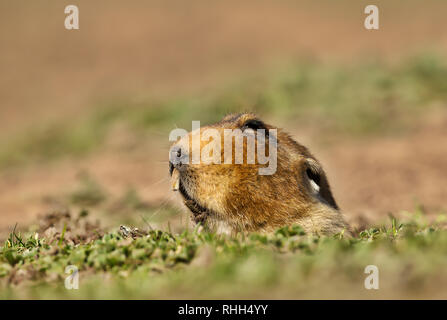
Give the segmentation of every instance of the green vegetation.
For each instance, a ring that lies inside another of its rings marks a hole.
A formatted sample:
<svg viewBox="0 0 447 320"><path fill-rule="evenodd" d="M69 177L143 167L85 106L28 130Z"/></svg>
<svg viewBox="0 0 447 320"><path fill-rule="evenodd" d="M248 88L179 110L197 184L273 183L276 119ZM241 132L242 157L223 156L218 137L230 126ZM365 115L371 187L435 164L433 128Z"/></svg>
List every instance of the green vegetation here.
<svg viewBox="0 0 447 320"><path fill-rule="evenodd" d="M249 234L227 237L201 232L196 230L175 234L159 230L140 231L127 238L118 231L103 233L98 226L91 228L86 236L84 226L86 215L85 212L74 220L65 215L57 223L59 229L50 226L43 235L33 232L23 236L14 231L0 250L0 298L26 297L53 298L211 298L304 298L317 297L362 298L406 297L445 298L445 285L447 281L447 234L445 217L441 216L434 223L427 223L422 215L416 216L402 223L392 217L391 224L361 231L355 238L346 238L341 234L331 237L305 235L299 226L284 227L271 234ZM366 290L364 286L366 265L376 265L380 272L380 290ZM80 271L79 290L68 290L64 288L65 268L69 265L75 265Z"/></svg>
<svg viewBox="0 0 447 320"><path fill-rule="evenodd" d="M165 101L150 101L135 103L131 99L110 103L104 102L90 114L78 119L71 119L67 123L51 125L40 128L32 128L22 136L11 139L0 141L0 167L9 166L32 161L46 161L60 157L82 155L100 146L109 136L112 127L117 124L124 124L129 132L134 132L140 135L145 132L149 134L156 130L167 136L168 132L176 126L190 129L191 120L201 120L202 124L216 121L229 112L253 111L263 115L290 121L295 125L305 125L311 121L319 124L319 129L359 134L376 133L404 128L420 112L437 105L445 106L447 95L447 65L443 59L434 55L422 55L401 62L396 65L377 62L343 65L323 64L312 61L298 63L281 72L268 72L255 77L249 77L238 84L200 97L177 98Z"/></svg>

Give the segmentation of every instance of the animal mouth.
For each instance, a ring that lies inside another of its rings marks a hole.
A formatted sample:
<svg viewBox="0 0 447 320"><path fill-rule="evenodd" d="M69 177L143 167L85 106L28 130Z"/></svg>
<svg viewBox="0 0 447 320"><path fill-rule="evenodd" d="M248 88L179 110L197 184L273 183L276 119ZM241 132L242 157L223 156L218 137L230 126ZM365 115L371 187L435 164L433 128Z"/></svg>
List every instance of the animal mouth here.
<svg viewBox="0 0 447 320"><path fill-rule="evenodd" d="M183 201L186 206L192 213L192 218L195 223L200 223L203 225L210 214L210 210L203 206L195 199L189 194L184 185L181 178L176 169L175 168L173 174L174 184L174 188L173 186L174 191L179 191L183 199Z"/></svg>

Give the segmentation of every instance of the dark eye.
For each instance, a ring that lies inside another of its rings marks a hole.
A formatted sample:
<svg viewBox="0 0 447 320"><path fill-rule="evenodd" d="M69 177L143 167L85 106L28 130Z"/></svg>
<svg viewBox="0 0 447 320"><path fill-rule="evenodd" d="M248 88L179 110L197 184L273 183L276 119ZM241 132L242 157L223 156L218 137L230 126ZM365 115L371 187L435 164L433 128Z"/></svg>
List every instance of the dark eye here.
<svg viewBox="0 0 447 320"><path fill-rule="evenodd" d="M259 129L266 129L265 125L262 121L254 119L246 121L242 127L242 130L251 129L255 131ZM267 131L266 133L268 133Z"/></svg>
<svg viewBox="0 0 447 320"><path fill-rule="evenodd" d="M314 181L319 187L320 185L321 178L320 175L318 173L314 172L310 169L308 169L307 168L306 173L309 179Z"/></svg>

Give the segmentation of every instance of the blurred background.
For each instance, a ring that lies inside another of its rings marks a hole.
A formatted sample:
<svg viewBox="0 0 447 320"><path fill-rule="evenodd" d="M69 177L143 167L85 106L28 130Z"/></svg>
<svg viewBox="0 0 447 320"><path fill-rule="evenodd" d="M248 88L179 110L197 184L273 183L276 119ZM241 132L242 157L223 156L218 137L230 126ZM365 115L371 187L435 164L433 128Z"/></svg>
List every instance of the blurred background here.
<svg viewBox="0 0 447 320"><path fill-rule="evenodd" d="M285 128L300 142L309 147L326 168L336 199L349 220L356 225L383 220L390 213L397 216L410 212L441 213L446 208L447 150L447 57L447 2L434 0L422 1L374 0L380 11L380 30L366 30L364 8L373 1L293 1L289 0L215 1L39 1L1 0L0 8L0 234L4 235L17 223L23 228L39 219L39 215L58 210L88 210L111 227L121 223L173 225L182 228L188 219L170 190L167 165L168 133L176 127L190 129L192 119L210 124L230 112L254 111L268 122ZM66 30L64 7L70 4L78 5L80 15L80 30Z"/></svg>

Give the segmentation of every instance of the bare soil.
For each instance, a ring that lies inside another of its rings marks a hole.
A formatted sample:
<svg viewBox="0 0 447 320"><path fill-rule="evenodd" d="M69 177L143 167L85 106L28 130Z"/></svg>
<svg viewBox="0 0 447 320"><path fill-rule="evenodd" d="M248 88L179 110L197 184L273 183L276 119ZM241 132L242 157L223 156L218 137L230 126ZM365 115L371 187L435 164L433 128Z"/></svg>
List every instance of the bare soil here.
<svg viewBox="0 0 447 320"><path fill-rule="evenodd" d="M105 99L112 100L121 96L134 96L136 100L147 95L169 96L208 89L248 72L274 64L281 64L299 57L351 61L384 57L397 60L403 55L432 49L447 50L447 22L445 18L447 3L435 0L423 1L407 0L404 5L398 1L376 0L375 4L380 8L380 31L368 31L363 27L364 9L368 1L347 0L341 1L324 0L318 2L307 0L295 1L257 0L220 2L201 0L186 3L182 1L135 1L123 5L122 1L109 0L95 1L80 0L76 2L80 12L80 30L69 31L64 28L64 3L46 1L30 3L11 1L0 3L0 125L4 134L53 119L64 118L87 111Z"/></svg>

